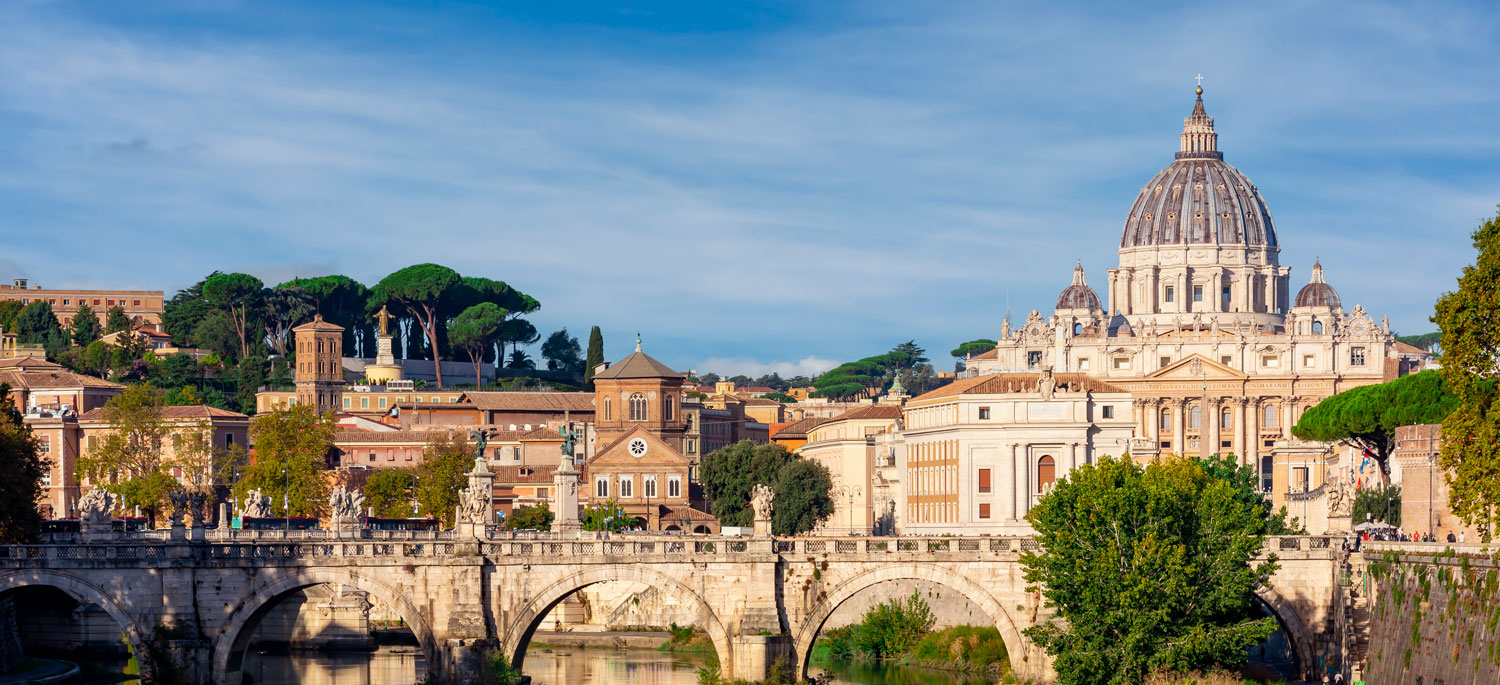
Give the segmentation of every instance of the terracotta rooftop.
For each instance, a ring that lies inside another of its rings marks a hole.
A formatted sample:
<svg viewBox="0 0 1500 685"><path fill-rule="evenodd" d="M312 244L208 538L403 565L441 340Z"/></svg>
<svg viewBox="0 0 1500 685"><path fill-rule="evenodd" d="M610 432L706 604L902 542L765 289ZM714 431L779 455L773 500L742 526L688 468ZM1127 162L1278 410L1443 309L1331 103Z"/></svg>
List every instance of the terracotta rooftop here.
<svg viewBox="0 0 1500 685"><path fill-rule="evenodd" d="M999 352L998 348L991 348L991 349L979 354L970 356L971 359L983 359L987 360L992 359L998 359Z"/></svg>
<svg viewBox="0 0 1500 685"><path fill-rule="evenodd" d="M315 314L313 321L303 324L292 329L294 332L301 331L344 331L343 327L324 320L320 314Z"/></svg>
<svg viewBox="0 0 1500 685"><path fill-rule="evenodd" d="M824 417L807 417L784 427L772 435L773 438L788 438L805 437L810 430L820 424L825 423L831 419Z"/></svg>
<svg viewBox="0 0 1500 685"><path fill-rule="evenodd" d="M7 384L16 389L93 388L124 390L124 385L86 375L49 367L34 368L30 367L18 367L9 369L0 369L0 383Z"/></svg>
<svg viewBox="0 0 1500 685"><path fill-rule="evenodd" d="M899 405L889 404L877 404L850 410L831 419L828 421L857 420L872 420L897 419L902 416L902 409Z"/></svg>
<svg viewBox="0 0 1500 685"><path fill-rule="evenodd" d="M1397 340L1394 344L1394 351L1401 354L1432 354L1428 351L1423 349Z"/></svg>
<svg viewBox="0 0 1500 685"><path fill-rule="evenodd" d="M583 392L538 392L504 391L484 392L474 391L464 393L460 406L465 399L477 409L488 411L550 411L561 412L566 411L588 413L594 412L594 394Z"/></svg>
<svg viewBox="0 0 1500 685"><path fill-rule="evenodd" d="M601 379L672 378L681 378L683 375L643 352L638 345L636 350L626 357L603 371L595 374L594 378Z"/></svg>
<svg viewBox="0 0 1500 685"><path fill-rule="evenodd" d="M911 402L961 395L1024 393L1036 392L1039 373L1013 373L986 375L956 381L912 399ZM1083 374L1073 373L1055 373L1058 392L1085 390L1092 392L1127 392L1121 388Z"/></svg>
<svg viewBox="0 0 1500 685"><path fill-rule="evenodd" d="M494 484L498 486L509 483L552 483L557 466L489 465L490 470L494 473ZM528 469L528 475L522 475L522 469Z"/></svg>
<svg viewBox="0 0 1500 685"><path fill-rule="evenodd" d="M249 416L243 414L206 405L188 405L184 406L165 406L161 410L164 419L205 419L220 418L249 420ZM83 421L94 421L103 420L104 414L104 408L95 408L78 417Z"/></svg>

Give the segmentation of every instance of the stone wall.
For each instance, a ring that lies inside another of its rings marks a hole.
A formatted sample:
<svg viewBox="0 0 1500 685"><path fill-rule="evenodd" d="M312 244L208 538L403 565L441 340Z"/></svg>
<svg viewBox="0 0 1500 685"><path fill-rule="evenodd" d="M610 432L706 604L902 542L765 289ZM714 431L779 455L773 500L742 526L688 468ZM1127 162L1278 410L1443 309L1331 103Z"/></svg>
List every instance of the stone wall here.
<svg viewBox="0 0 1500 685"><path fill-rule="evenodd" d="M1493 558L1450 554L1422 555L1386 553L1370 560L1369 573L1373 601L1365 682L1372 683L1424 683L1428 685L1452 685L1500 682L1500 636L1496 633L1500 615L1500 576Z"/></svg>
<svg viewBox="0 0 1500 685"><path fill-rule="evenodd" d="M13 601L8 597L0 597L0 672L6 672L18 666L24 657L22 649Z"/></svg>

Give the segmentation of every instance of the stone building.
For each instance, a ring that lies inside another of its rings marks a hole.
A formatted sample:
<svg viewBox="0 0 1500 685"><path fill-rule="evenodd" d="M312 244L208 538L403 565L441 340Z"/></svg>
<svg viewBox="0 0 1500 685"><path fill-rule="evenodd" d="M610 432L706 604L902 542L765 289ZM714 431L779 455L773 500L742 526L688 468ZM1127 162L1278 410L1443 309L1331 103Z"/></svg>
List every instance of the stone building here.
<svg viewBox="0 0 1500 685"><path fill-rule="evenodd" d="M826 534L870 534L878 514L873 507L876 460L875 435L900 432L902 421L902 406L894 403L871 405L848 411L835 418L812 423L806 430L806 442L794 451L801 456L818 462L828 468L832 481L833 514L814 531Z"/></svg>
<svg viewBox="0 0 1500 685"><path fill-rule="evenodd" d="M1023 519L1037 499L1074 468L1108 455L1121 455L1128 450L1134 427L1130 392L1082 374L1052 374L1046 371L1035 374L996 374L963 379L910 400L905 409L904 449L905 453L903 532L938 534L959 527L967 533L1023 534L1031 528Z"/></svg>
<svg viewBox="0 0 1500 685"><path fill-rule="evenodd" d="M1395 447L1391 458L1393 465L1401 470L1401 528L1410 533L1432 533L1440 541L1450 534L1464 534L1467 543L1481 541L1480 530L1465 524L1452 513L1449 506L1449 474L1437 464L1442 444L1441 423L1398 427L1395 436Z"/></svg>
<svg viewBox="0 0 1500 685"><path fill-rule="evenodd" d="M17 301L24 305L39 301L48 302L63 327L71 326L73 316L81 305L88 304L98 318L101 327L105 324L108 310L116 305L123 309L135 327L148 327L160 331L162 323L161 316L164 310L164 293L160 291L57 289L42 289L40 285L32 286L27 279L14 279L12 285L0 285L0 301Z"/></svg>
<svg viewBox="0 0 1500 685"><path fill-rule="evenodd" d="M1410 350L1399 348L1385 320L1377 321L1359 304L1346 311L1319 263L1314 263L1308 284L1293 293L1290 267L1279 264L1279 236L1260 190L1222 157L1213 120L1205 112L1200 90L1192 112L1185 121L1176 159L1143 186L1126 216L1118 247L1118 266L1108 271L1106 301L1086 283L1081 263L1048 317L1035 310L1014 330L1004 321L995 349L967 360L965 376L1050 371L1086 374L1131 394L1130 418L1138 436L1149 438L1139 451L1201 455L1232 452L1261 471L1263 487L1270 488L1274 449L1307 407L1350 387L1387 381L1418 366Z"/></svg>

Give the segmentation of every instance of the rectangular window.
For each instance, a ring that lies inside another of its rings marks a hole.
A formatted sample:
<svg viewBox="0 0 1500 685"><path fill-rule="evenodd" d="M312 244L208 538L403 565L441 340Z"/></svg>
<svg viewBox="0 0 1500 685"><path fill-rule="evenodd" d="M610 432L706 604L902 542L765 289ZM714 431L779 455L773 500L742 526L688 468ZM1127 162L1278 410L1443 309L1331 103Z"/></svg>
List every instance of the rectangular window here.
<svg viewBox="0 0 1500 685"><path fill-rule="evenodd" d="M408 449L404 451L405 453L405 461L412 461L413 457L412 450Z"/></svg>
<svg viewBox="0 0 1500 685"><path fill-rule="evenodd" d="M657 486L657 477L654 475L643 476L643 488L645 497L658 497Z"/></svg>
<svg viewBox="0 0 1500 685"><path fill-rule="evenodd" d="M1078 363L1078 367L1080 371L1086 371L1090 370L1090 364L1088 358L1081 358Z"/></svg>
<svg viewBox="0 0 1500 685"><path fill-rule="evenodd" d="M379 408L383 410L387 408L388 398L384 397L379 397Z"/></svg>
<svg viewBox="0 0 1500 685"><path fill-rule="evenodd" d="M609 486L609 481L607 477L598 477L596 481L595 498L608 498L610 489Z"/></svg>
<svg viewBox="0 0 1500 685"><path fill-rule="evenodd" d="M1039 365L1042 360L1042 351L1029 351L1027 354L1027 359L1028 367L1033 368Z"/></svg>
<svg viewBox="0 0 1500 685"><path fill-rule="evenodd" d="M518 445L517 446L512 447L512 451L513 461L519 461L521 458L521 449Z"/></svg>
<svg viewBox="0 0 1500 685"><path fill-rule="evenodd" d="M1164 302L1171 303L1175 301L1175 288L1172 286L1166 286L1164 292Z"/></svg>
<svg viewBox="0 0 1500 685"><path fill-rule="evenodd" d="M387 453L387 461L395 461L395 454L394 450L389 450L388 448Z"/></svg>
<svg viewBox="0 0 1500 685"><path fill-rule="evenodd" d="M986 407L979 407L978 412L978 416L979 420L987 420L991 418L990 407L984 406Z"/></svg>
<svg viewBox="0 0 1500 685"><path fill-rule="evenodd" d="M991 493L991 469L985 468L981 468L978 472L978 493Z"/></svg>
<svg viewBox="0 0 1500 685"><path fill-rule="evenodd" d="M671 476L668 481L668 497L673 498L679 498L682 496L681 489L681 478L678 476Z"/></svg>
<svg viewBox="0 0 1500 685"><path fill-rule="evenodd" d="M1226 305L1230 304L1231 298L1231 290L1230 286L1223 286L1221 289L1221 301Z"/></svg>
<svg viewBox="0 0 1500 685"><path fill-rule="evenodd" d="M619 482L620 498L629 498L633 497L633 476L621 476Z"/></svg>
<svg viewBox="0 0 1500 685"><path fill-rule="evenodd" d="M1351 365L1358 366L1363 366L1366 362L1365 347L1353 347L1351 350Z"/></svg>
<svg viewBox="0 0 1500 685"><path fill-rule="evenodd" d="M539 499L547 499L549 496L549 489L545 487L541 487L536 489L536 493L535 497Z"/></svg>
<svg viewBox="0 0 1500 685"><path fill-rule="evenodd" d="M98 307L101 303L99 299L94 299L93 301L93 305Z"/></svg>
<svg viewBox="0 0 1500 685"><path fill-rule="evenodd" d="M343 405L346 410L352 407L352 398L346 397L343 400Z"/></svg>
<svg viewBox="0 0 1500 685"><path fill-rule="evenodd" d="M1164 368L1170 365L1172 359L1168 356L1163 356L1159 358L1159 367Z"/></svg>
<svg viewBox="0 0 1500 685"><path fill-rule="evenodd" d="M1290 492L1307 492L1308 488L1308 469L1305 467L1295 467L1291 469Z"/></svg>
<svg viewBox="0 0 1500 685"><path fill-rule="evenodd" d="M1102 408L1102 418L1106 419L1110 419L1114 418L1114 407L1111 405L1103 405Z"/></svg>
<svg viewBox="0 0 1500 685"><path fill-rule="evenodd" d="M1114 359L1114 368L1121 370L1128 369L1130 364L1129 358L1125 357L1118 357Z"/></svg>
<svg viewBox="0 0 1500 685"><path fill-rule="evenodd" d="M369 409L369 397L361 397L361 409Z"/></svg>
<svg viewBox="0 0 1500 685"><path fill-rule="evenodd" d="M1311 368L1315 366L1315 355L1304 355L1303 360L1303 366L1306 368Z"/></svg>
<svg viewBox="0 0 1500 685"><path fill-rule="evenodd" d="M38 453L43 456L50 455L51 450L50 447L50 436L45 436L40 436L38 444Z"/></svg>
<svg viewBox="0 0 1500 685"><path fill-rule="evenodd" d="M68 299L63 299L63 305L67 306L71 304L71 301Z"/></svg>
<svg viewBox="0 0 1500 685"><path fill-rule="evenodd" d="M990 519L990 504L986 503L980 503L979 506L979 519Z"/></svg>
<svg viewBox="0 0 1500 685"><path fill-rule="evenodd" d="M1279 356L1267 355L1262 357L1262 366L1269 368L1274 368L1279 367Z"/></svg>
<svg viewBox="0 0 1500 685"><path fill-rule="evenodd" d="M133 302L133 306L138 307L142 306L141 305L141 300L134 300Z"/></svg>
<svg viewBox="0 0 1500 685"><path fill-rule="evenodd" d="M1230 366L1232 362L1232 355L1221 355L1220 360L1221 364L1226 366Z"/></svg>
<svg viewBox="0 0 1500 685"><path fill-rule="evenodd" d="M1200 285L1195 285L1193 288L1193 302L1202 302L1204 297L1204 288Z"/></svg>
<svg viewBox="0 0 1500 685"><path fill-rule="evenodd" d="M376 455L372 451L369 455L369 461L373 462L376 461Z"/></svg>

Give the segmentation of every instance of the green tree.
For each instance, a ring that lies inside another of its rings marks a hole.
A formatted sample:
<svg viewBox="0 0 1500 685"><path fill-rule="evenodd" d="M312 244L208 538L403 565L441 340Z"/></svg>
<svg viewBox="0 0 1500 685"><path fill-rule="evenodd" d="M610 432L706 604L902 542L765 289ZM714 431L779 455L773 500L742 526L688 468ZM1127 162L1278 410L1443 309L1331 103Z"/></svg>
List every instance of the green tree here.
<svg viewBox="0 0 1500 685"><path fill-rule="evenodd" d="M344 275L330 275L318 277L294 279L278 285L277 289L299 289L312 298L315 311L328 321L344 328L343 349L347 351L356 351L360 338L369 346L373 346L374 330L372 316L379 308L379 304L370 310L371 289ZM373 347L365 347L361 352L361 356L373 356Z"/></svg>
<svg viewBox="0 0 1500 685"><path fill-rule="evenodd" d="M830 474L822 465L793 455L780 445L744 440L704 456L700 470L700 478L710 501L712 512L724 526L750 526L753 522L754 514L750 502L751 491L756 484L767 484L775 493L772 520L773 532L778 535L793 535L807 532L826 519L833 511Z"/></svg>
<svg viewBox="0 0 1500 685"><path fill-rule="evenodd" d="M174 343L182 348L197 344L194 339L196 330L202 319L213 309L203 296L204 279L187 288L179 291L169 300L164 305L162 320L165 331L172 336ZM215 272L210 277L219 273Z"/></svg>
<svg viewBox="0 0 1500 685"><path fill-rule="evenodd" d="M25 307L19 301L13 300L0 301L0 331L12 333L16 333L16 324L17 318Z"/></svg>
<svg viewBox="0 0 1500 685"><path fill-rule="evenodd" d="M1243 464L1233 455L1216 455L1201 459L1205 471L1210 477L1228 482L1234 490L1236 498L1244 505L1251 506L1264 503L1266 497L1258 491L1260 477L1257 468L1251 464ZM1283 506L1278 512L1269 516L1268 525L1266 533L1270 535L1288 535L1307 534L1287 521L1287 507Z"/></svg>
<svg viewBox="0 0 1500 685"><path fill-rule="evenodd" d="M258 390L266 381L269 361L265 356L254 355L240 361L235 370L235 378L238 391L236 397L240 412L247 414L254 414L256 410L256 394Z"/></svg>
<svg viewBox="0 0 1500 685"><path fill-rule="evenodd" d="M86 346L100 338L100 328L97 316L87 303L81 303L73 317L71 333L74 345Z"/></svg>
<svg viewBox="0 0 1500 685"><path fill-rule="evenodd" d="M44 301L39 300L31 303L24 308L18 317L16 323L16 332L18 336L18 342L24 344L46 344L50 338L62 333L62 329L50 304Z"/></svg>
<svg viewBox="0 0 1500 685"><path fill-rule="evenodd" d="M780 392L774 392L763 395L764 398L774 400L786 404L796 403L797 399L790 395Z"/></svg>
<svg viewBox="0 0 1500 685"><path fill-rule="evenodd" d="M224 360L236 361L242 358L235 325L229 314L216 310L211 310L198 321L191 337L191 344L213 352Z"/></svg>
<svg viewBox="0 0 1500 685"><path fill-rule="evenodd" d="M486 350L494 339L507 313L504 309L490 302L481 302L462 311L448 326L448 337L454 345L464 349L474 367L476 388L482 387L481 366Z"/></svg>
<svg viewBox="0 0 1500 685"><path fill-rule="evenodd" d="M162 457L163 448L173 438L176 431L164 414L163 392L149 384L128 385L122 393L110 399L102 409L101 423L110 428L108 432L93 441L93 446L75 460L76 477L120 495L120 508L127 510L139 506L147 515L154 527L157 512L166 505L166 496L177 484L165 471L168 465Z"/></svg>
<svg viewBox="0 0 1500 685"><path fill-rule="evenodd" d="M1431 332L1425 334L1401 336L1395 338L1400 342L1405 343L1424 350L1438 352L1442 349L1440 345L1442 335L1441 332Z"/></svg>
<svg viewBox="0 0 1500 685"><path fill-rule="evenodd" d="M467 475L474 465L476 456L465 434L455 430L451 432L434 431L426 443L421 463L418 467L418 500L422 510L429 516L441 519L446 527L453 527L456 522L456 509L460 501L460 492L467 484Z"/></svg>
<svg viewBox="0 0 1500 685"><path fill-rule="evenodd" d="M375 517L386 518L404 518L412 515L412 503L414 499L414 488L417 477L414 469L394 468L375 469L366 480L363 489L366 506L373 509Z"/></svg>
<svg viewBox="0 0 1500 685"><path fill-rule="evenodd" d="M1439 459L1449 486L1449 506L1455 515L1480 530L1485 541L1489 541L1500 522L1500 393L1495 382L1500 351L1500 281L1500 215L1479 226L1472 236L1478 255L1474 265L1464 267L1457 290L1445 294L1438 300L1433 320L1442 332L1443 362L1441 372L1448 390L1459 400L1456 409L1443 420L1443 441Z"/></svg>
<svg viewBox="0 0 1500 685"><path fill-rule="evenodd" d="M41 480L50 466L41 459L38 443L11 398L9 385L0 383L0 543L19 544L36 542L40 536L42 517L36 503L43 493Z"/></svg>
<svg viewBox="0 0 1500 685"><path fill-rule="evenodd" d="M535 369L535 363L525 351L518 348L512 350L509 360L506 365L506 368L515 369Z"/></svg>
<svg viewBox="0 0 1500 685"><path fill-rule="evenodd" d="M205 280L202 290L204 299L213 307L227 314L239 339L241 359L248 357L250 353L251 335L263 304L262 292L265 286L260 279L244 273L218 273Z"/></svg>
<svg viewBox="0 0 1500 685"><path fill-rule="evenodd" d="M578 373L583 365L582 349L577 338L569 335L565 328L551 333L541 346L541 354L547 361L548 370Z"/></svg>
<svg viewBox="0 0 1500 685"><path fill-rule="evenodd" d="M101 341L96 340L88 345L83 351L79 358L79 368L86 373L101 378L107 378L110 372L113 347Z"/></svg>
<svg viewBox="0 0 1500 685"><path fill-rule="evenodd" d="M1198 459L1171 459L1142 467L1126 459L1105 458L1095 465L1081 465L1034 506L1026 518L1036 530L1040 551L1022 553L1026 581L1039 589L1061 621L1026 629L1025 634L1054 656L1061 683L1140 683L1150 670L1167 669L1183 672L1217 666L1232 668L1245 662L1248 649L1276 630L1274 618L1251 618L1256 594L1278 567L1274 557L1257 562L1271 519L1266 503L1244 503L1229 481L1210 476Z"/></svg>
<svg viewBox="0 0 1500 685"><path fill-rule="evenodd" d="M995 340L982 338L962 343L950 352L950 355L961 360L972 355L978 355L993 349L998 345Z"/></svg>
<svg viewBox="0 0 1500 685"><path fill-rule="evenodd" d="M856 632L855 649L872 659L884 660L909 654L920 641L931 632L936 622L935 616L924 598L915 590L911 595L882 602L866 611Z"/></svg>
<svg viewBox="0 0 1500 685"><path fill-rule="evenodd" d="M581 526L584 531L619 531L628 528L631 524L631 519L614 499L610 499L603 502L597 502L584 508L581 513Z"/></svg>
<svg viewBox="0 0 1500 685"><path fill-rule="evenodd" d="M536 530L543 531L550 530L551 524L554 518L547 503L543 502L535 506L517 507L505 520L504 527L509 530Z"/></svg>
<svg viewBox="0 0 1500 685"><path fill-rule="evenodd" d="M1355 524L1376 520L1382 521L1393 526L1401 527L1401 507L1402 493L1401 486L1395 484L1363 489L1356 494L1351 509L1352 520Z"/></svg>
<svg viewBox="0 0 1500 685"><path fill-rule="evenodd" d="M253 418L250 429L250 438L255 447L255 461L246 467L233 489L236 502L243 502L249 490L258 489L273 500L272 510L278 514L296 516L321 516L326 510L330 487L326 474L328 457L334 445L335 427L331 416L320 415L312 405L299 404L292 406L281 406Z"/></svg>
<svg viewBox="0 0 1500 685"><path fill-rule="evenodd" d="M1343 442L1365 451L1379 464L1382 474L1389 479L1390 472L1389 460L1394 447L1394 434L1397 427L1427 423L1440 423L1457 405L1457 398L1445 388L1444 375L1434 369L1398 378L1390 382L1353 388L1329 397L1306 411L1291 431L1297 438L1326 442Z"/></svg>
<svg viewBox="0 0 1500 685"><path fill-rule="evenodd" d="M117 304L109 307L106 313L106 320L104 330L106 335L118 332L133 330L134 326L130 318L122 306Z"/></svg>
<svg viewBox="0 0 1500 685"><path fill-rule="evenodd" d="M439 265L427 263L407 267L389 275L375 286L371 304L378 310L378 302L393 301L404 307L422 329L428 342L434 364L436 382L439 388L444 387L439 354L441 349L438 334L438 320L445 318L441 304L451 291L460 285L460 276L453 270Z"/></svg>
<svg viewBox="0 0 1500 685"><path fill-rule="evenodd" d="M604 362L604 352L602 332L598 325L591 328L585 363L584 375L586 391L594 391L593 379L596 368Z"/></svg>
<svg viewBox="0 0 1500 685"><path fill-rule="evenodd" d="M895 346L889 354L893 359L898 368L912 368L930 361L925 355L925 350L914 342L913 339Z"/></svg>
<svg viewBox="0 0 1500 685"><path fill-rule="evenodd" d="M316 302L310 294L301 288L277 286L279 287L264 289L262 296L264 338L270 342L270 348L283 358L289 356L291 329L311 319L316 310ZM352 352L353 346L343 348Z"/></svg>

